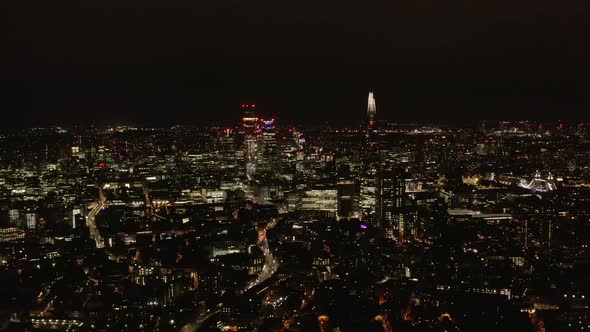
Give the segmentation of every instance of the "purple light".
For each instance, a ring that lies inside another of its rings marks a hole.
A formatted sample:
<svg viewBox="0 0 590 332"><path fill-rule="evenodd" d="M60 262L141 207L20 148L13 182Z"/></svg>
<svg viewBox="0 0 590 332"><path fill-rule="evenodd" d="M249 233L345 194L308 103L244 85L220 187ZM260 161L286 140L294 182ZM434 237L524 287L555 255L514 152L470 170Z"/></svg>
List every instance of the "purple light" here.
<svg viewBox="0 0 590 332"><path fill-rule="evenodd" d="M367 225L365 224L361 224L360 227L362 229L367 229Z"/></svg>

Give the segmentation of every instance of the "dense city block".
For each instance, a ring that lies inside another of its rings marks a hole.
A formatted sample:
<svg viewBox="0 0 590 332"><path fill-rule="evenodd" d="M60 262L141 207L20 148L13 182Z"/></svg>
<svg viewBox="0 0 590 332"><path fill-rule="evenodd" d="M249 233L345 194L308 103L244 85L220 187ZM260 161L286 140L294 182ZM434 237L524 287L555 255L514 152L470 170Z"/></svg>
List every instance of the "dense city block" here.
<svg viewBox="0 0 590 332"><path fill-rule="evenodd" d="M399 123L378 120L374 96L370 93L366 121L345 126L308 126L286 123L254 104L240 104L242 118L228 120L232 125L153 127L52 127L2 131L0 139L0 330L11 331L539 331L581 331L590 329L590 124L581 122L491 121L469 126Z"/></svg>

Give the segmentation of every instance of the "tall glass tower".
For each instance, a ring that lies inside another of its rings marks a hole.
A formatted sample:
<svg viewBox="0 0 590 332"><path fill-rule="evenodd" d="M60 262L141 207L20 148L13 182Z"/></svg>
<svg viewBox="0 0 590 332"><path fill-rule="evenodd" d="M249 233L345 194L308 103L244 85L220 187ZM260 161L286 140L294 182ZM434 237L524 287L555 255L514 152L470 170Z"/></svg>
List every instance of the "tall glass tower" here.
<svg viewBox="0 0 590 332"><path fill-rule="evenodd" d="M378 146L375 141L374 129L376 112L376 105L373 91L369 92L367 114L367 126L365 130L365 141L363 147L363 171L361 179L360 194L360 206L362 213L363 219L368 220L375 220L376 214L376 204L379 165L378 152Z"/></svg>
<svg viewBox="0 0 590 332"><path fill-rule="evenodd" d="M252 104L243 104L242 107L243 116L242 121L243 141L244 155L246 163L246 174L248 178L251 178L255 172L255 166L257 150L258 146L257 145L258 123L258 118L255 113L256 105Z"/></svg>
<svg viewBox="0 0 590 332"><path fill-rule="evenodd" d="M376 104L373 92L369 92L368 99L368 103L367 114L369 122L373 122L375 120L376 112Z"/></svg>

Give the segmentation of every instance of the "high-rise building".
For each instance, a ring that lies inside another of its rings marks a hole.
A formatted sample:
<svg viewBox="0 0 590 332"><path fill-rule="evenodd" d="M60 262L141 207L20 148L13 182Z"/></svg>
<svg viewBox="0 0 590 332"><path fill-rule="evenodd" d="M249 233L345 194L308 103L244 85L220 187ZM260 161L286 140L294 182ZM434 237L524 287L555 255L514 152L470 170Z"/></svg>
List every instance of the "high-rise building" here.
<svg viewBox="0 0 590 332"><path fill-rule="evenodd" d="M279 136L282 137L280 141L279 149L280 153L280 168L283 173L295 173L296 165L302 161L304 156L303 153L303 147L305 140L302 133L294 128L289 128Z"/></svg>
<svg viewBox="0 0 590 332"><path fill-rule="evenodd" d="M226 128L219 131L217 138L217 149L224 152L228 151L233 152L235 149L235 137L234 130L231 128Z"/></svg>
<svg viewBox="0 0 590 332"><path fill-rule="evenodd" d="M278 155L277 144L277 134L275 124L275 118L266 120L264 119L260 119L259 132L259 159L261 168L267 171L273 170L277 164Z"/></svg>
<svg viewBox="0 0 590 332"><path fill-rule="evenodd" d="M374 151L378 149L378 145L376 141L376 131L375 133L376 125L375 121L376 117L376 103L373 92L369 92L368 100L367 115L367 120L365 132L365 149Z"/></svg>
<svg viewBox="0 0 590 332"><path fill-rule="evenodd" d="M243 143L244 153L244 157L246 164L246 174L249 179L255 172L257 148L257 140L256 136L258 131L258 118L255 113L256 105L254 104L241 104L243 113L242 122Z"/></svg>
<svg viewBox="0 0 590 332"><path fill-rule="evenodd" d="M241 107L243 116L242 121L243 131L245 135L254 135L257 128L258 122L258 118L256 114L256 104L242 104Z"/></svg>
<svg viewBox="0 0 590 332"><path fill-rule="evenodd" d="M376 105L373 92L369 92L367 114L368 121L365 133L365 138L362 151L363 154L362 159L363 163L362 174L360 181L360 199L359 206L362 212L363 218L368 219L374 219L376 216L378 181L379 168L378 157L378 145L375 141L374 129L376 112Z"/></svg>
<svg viewBox="0 0 590 332"><path fill-rule="evenodd" d="M239 140L243 138L238 136L233 128L224 128L217 132L216 146L216 150L218 155L223 162L225 168L232 168L237 167L239 163L243 162L244 151L239 147L242 142Z"/></svg>
<svg viewBox="0 0 590 332"><path fill-rule="evenodd" d="M369 92L368 99L367 118L368 116L369 125L373 125L371 124L375 121L376 113L376 104L373 92Z"/></svg>
<svg viewBox="0 0 590 332"><path fill-rule="evenodd" d="M399 172L382 172L379 174L377 202L377 217L382 227L385 231L386 237L393 238L399 238L403 237L404 227L404 216L402 212L403 202L403 198L405 190L405 180Z"/></svg>
<svg viewBox="0 0 590 332"><path fill-rule="evenodd" d="M362 212L364 218L370 219L375 217L376 207L376 203L378 172L377 163L367 162L363 168L363 172L362 176L360 180L360 199L359 206Z"/></svg>

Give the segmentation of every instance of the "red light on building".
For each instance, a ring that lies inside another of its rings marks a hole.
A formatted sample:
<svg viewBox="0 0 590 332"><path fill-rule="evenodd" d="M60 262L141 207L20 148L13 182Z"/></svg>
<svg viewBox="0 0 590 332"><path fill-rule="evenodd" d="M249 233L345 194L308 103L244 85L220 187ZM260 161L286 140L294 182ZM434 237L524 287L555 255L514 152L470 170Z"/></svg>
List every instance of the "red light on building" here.
<svg viewBox="0 0 590 332"><path fill-rule="evenodd" d="M374 126L375 123L376 122L371 120L369 123L369 124L371 127Z"/></svg>
<svg viewBox="0 0 590 332"><path fill-rule="evenodd" d="M254 104L252 104L251 107L254 108L257 106Z"/></svg>
<svg viewBox="0 0 590 332"><path fill-rule="evenodd" d="M103 162L101 162L97 165L101 168L105 168L106 166L107 165Z"/></svg>

